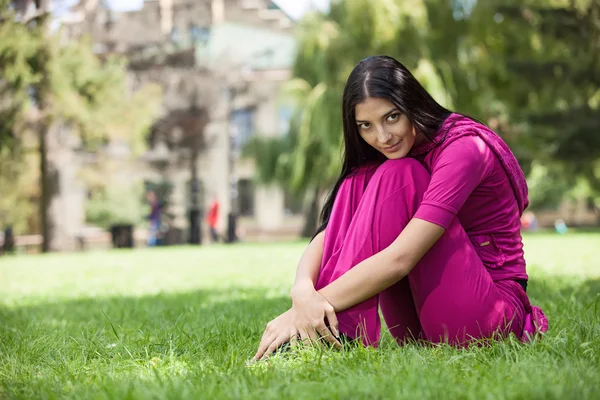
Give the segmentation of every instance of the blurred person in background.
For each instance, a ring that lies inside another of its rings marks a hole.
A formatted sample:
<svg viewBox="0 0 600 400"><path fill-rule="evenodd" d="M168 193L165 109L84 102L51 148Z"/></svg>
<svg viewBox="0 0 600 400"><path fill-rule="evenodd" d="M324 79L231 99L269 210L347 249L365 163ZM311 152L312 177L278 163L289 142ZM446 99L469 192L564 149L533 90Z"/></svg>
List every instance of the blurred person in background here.
<svg viewBox="0 0 600 400"><path fill-rule="evenodd" d="M345 150L341 174L322 210L322 225L300 259L294 284L291 290L292 308L268 323L253 360L265 358L282 346L299 341L326 341L338 348L346 341L376 346L380 338L379 308L391 333L399 344L415 340L448 343L455 346L467 346L472 340L504 338L512 333L525 342L535 335L547 330L547 320L540 308L531 305L526 292L528 279L520 229L520 218L528 205L528 192L524 175L512 152L497 134L476 120L448 110L436 102L405 66L391 57L377 56L362 60L349 75L343 95L343 129Z"/></svg>
<svg viewBox="0 0 600 400"><path fill-rule="evenodd" d="M217 231L217 225L219 213L219 201L215 196L208 211L207 216L207 221L209 228L212 242L216 243L219 242L219 235Z"/></svg>
<svg viewBox="0 0 600 400"><path fill-rule="evenodd" d="M556 219L554 223L555 229L558 234L566 234L568 231L568 227L565 222L564 220L559 218L560 219Z"/></svg>
<svg viewBox="0 0 600 400"><path fill-rule="evenodd" d="M536 215L532 212L531 211L528 211L524 212L521 218L521 228L527 231L537 231L538 227L537 219Z"/></svg>

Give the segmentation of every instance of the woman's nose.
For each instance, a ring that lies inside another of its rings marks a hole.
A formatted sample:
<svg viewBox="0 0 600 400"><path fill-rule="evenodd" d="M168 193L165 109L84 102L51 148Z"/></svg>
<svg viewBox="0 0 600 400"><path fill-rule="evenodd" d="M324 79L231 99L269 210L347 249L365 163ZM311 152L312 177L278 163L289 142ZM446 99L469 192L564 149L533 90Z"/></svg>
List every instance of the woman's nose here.
<svg viewBox="0 0 600 400"><path fill-rule="evenodd" d="M378 127L378 141L381 143L386 143L389 141L390 135L383 127Z"/></svg>

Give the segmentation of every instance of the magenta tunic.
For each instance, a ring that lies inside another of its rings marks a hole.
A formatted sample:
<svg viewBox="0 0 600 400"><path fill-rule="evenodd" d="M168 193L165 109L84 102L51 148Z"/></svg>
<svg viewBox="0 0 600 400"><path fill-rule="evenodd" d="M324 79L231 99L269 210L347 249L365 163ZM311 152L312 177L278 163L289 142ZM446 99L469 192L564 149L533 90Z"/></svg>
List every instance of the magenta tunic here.
<svg viewBox="0 0 600 400"><path fill-rule="evenodd" d="M389 160L377 167L364 167L346 179L340 186L326 230L323 258L316 289L323 288L363 260L384 249L392 243L412 218L416 217L442 226L447 230L404 279L370 299L338 313L339 330L352 338L360 336L366 345L377 345L380 333L379 308L391 333L400 344L410 338L461 345L475 339L505 336L512 332L523 340L528 340L529 336L547 330L547 321L539 308L531 306L525 290L517 281L527 279L520 232L520 215L527 204L527 190L520 169L508 147L489 129L454 113L445 121L433 143L425 142L411 150L411 158Z"/></svg>
<svg viewBox="0 0 600 400"><path fill-rule="evenodd" d="M527 280L520 225L520 214L516 198L504 168L494 153L476 133L467 131L465 133L455 136L429 152L423 157L416 157L431 173L431 180L415 217L437 224L447 229L455 217L460 221L484 264L495 281L506 279Z"/></svg>

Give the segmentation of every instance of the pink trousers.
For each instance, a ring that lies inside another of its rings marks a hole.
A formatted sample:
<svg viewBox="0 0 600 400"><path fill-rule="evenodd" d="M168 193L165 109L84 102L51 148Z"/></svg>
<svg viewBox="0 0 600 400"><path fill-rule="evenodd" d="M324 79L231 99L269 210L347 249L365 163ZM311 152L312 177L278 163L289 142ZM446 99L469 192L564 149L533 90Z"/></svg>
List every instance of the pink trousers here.
<svg viewBox="0 0 600 400"><path fill-rule="evenodd" d="M456 220L406 277L377 295L338 314L339 331L353 338L361 337L364 344L377 346L380 336L379 307L392 336L400 343L413 339L462 345L475 339L507 336L511 331L521 338L532 308L521 285L513 281L494 282L479 257L460 222ZM343 182L338 192L325 234L324 254L316 289L325 287L361 261L381 251L393 242L415 214L431 177L426 169L415 159L406 158L398 160L388 160L379 167L363 168Z"/></svg>

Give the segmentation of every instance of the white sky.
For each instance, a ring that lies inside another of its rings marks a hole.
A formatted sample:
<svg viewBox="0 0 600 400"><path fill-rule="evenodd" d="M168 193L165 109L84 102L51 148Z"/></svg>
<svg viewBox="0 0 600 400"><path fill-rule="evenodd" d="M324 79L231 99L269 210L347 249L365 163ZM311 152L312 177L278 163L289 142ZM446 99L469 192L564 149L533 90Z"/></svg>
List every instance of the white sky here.
<svg viewBox="0 0 600 400"><path fill-rule="evenodd" d="M312 7L316 7L320 9L326 9L329 4L329 0L274 0L284 11L293 18L296 19L300 18L304 13ZM108 2L115 10L122 11L134 9L141 7L143 0L108 0Z"/></svg>

